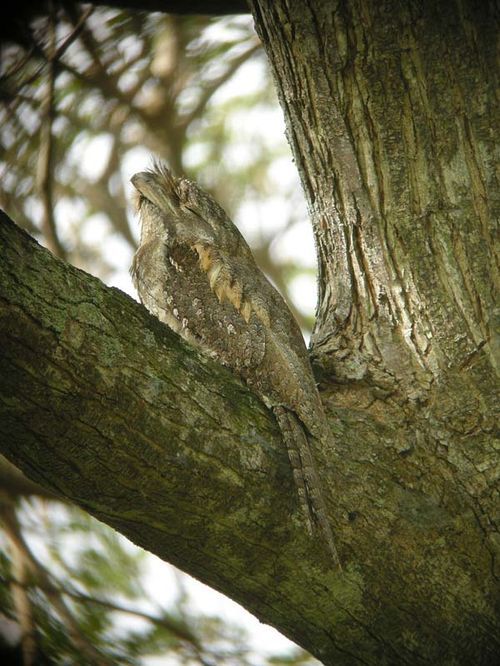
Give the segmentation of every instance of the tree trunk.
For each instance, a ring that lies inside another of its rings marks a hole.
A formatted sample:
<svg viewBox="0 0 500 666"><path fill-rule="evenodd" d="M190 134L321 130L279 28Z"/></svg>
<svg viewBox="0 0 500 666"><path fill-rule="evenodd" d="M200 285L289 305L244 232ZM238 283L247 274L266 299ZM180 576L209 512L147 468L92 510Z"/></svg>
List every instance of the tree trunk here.
<svg viewBox="0 0 500 666"><path fill-rule="evenodd" d="M498 453L494 440L498 394L494 369L498 359L498 314L495 310L498 276L494 222L499 216L498 184L495 172L495 144L499 133L495 83L495 40L498 17L491 2L334 2L283 0L273 2L251 1L257 28L271 63L287 123L287 132L307 199L317 243L319 270L319 300L311 350L333 407L352 418L351 432L338 434L335 468L338 501L347 520L340 528L346 553L360 576L361 603L350 611L367 631L355 645L339 626L327 625L337 643L367 663L452 663L487 663L493 651L494 594L498 584Z"/></svg>
<svg viewBox="0 0 500 666"><path fill-rule="evenodd" d="M0 450L37 482L77 503L142 546L234 598L328 664L495 664L499 658L498 569L498 453L495 449L494 301L496 272L492 222L499 207L494 195L494 8L486 3L254 1L250 4L276 76L291 143L308 200L317 243L320 273L318 315L311 348L335 442L335 449L316 452L344 571L335 572L320 539L310 539L300 521L291 474L275 422L262 404L225 370L194 352L129 298L55 259L7 222L0 224L0 359Z"/></svg>

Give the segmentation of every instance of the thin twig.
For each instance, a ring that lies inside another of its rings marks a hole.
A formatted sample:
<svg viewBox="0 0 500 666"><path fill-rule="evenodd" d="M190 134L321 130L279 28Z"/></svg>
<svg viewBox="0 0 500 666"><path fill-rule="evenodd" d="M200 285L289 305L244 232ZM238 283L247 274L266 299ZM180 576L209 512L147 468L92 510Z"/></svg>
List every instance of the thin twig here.
<svg viewBox="0 0 500 666"><path fill-rule="evenodd" d="M182 642L187 644L203 666L214 666L215 662L210 657L218 658L217 664L223 657L234 656L231 652L226 655L219 651L208 657L204 657L204 650L197 638L184 623L168 617L159 617L131 608L127 608L106 600L96 598L86 594L51 584L49 592L57 591L61 595L67 596L81 603L98 605L111 611L131 615L145 620L170 632ZM40 581L32 582L21 580L14 576L0 576L0 582L21 588L26 591L35 586L46 593L46 589Z"/></svg>
<svg viewBox="0 0 500 666"><path fill-rule="evenodd" d="M67 37L57 47L56 38L56 17L54 7L51 2L48 23L48 32L49 40L47 53L44 53L43 48L35 43L34 49L46 59L47 69L47 86L46 93L41 105L40 147L37 168L36 185L43 209L42 226L48 247L57 257L66 258L66 251L58 236L54 210L53 184L54 180L54 146L52 129L55 116L54 99L57 63L82 30L86 20L93 10L92 6L86 9L80 16L73 29Z"/></svg>
<svg viewBox="0 0 500 666"><path fill-rule="evenodd" d="M88 662L96 666L112 666L113 662L103 655L92 645L81 631L79 626L56 586L53 585L50 575L43 565L36 559L23 537L13 507L4 504L0 509L0 514L5 529L9 534L9 539L23 555L27 568L37 582L37 587L43 590L50 603L65 625L75 647L80 650L82 654Z"/></svg>
<svg viewBox="0 0 500 666"><path fill-rule="evenodd" d="M78 193L84 196L95 210L105 213L109 219L114 230L118 233L125 239L132 249L136 249L137 243L133 235L127 218L125 200L125 195L120 183L120 193L114 197L110 194L108 187L109 177L103 175L98 182L82 184Z"/></svg>
<svg viewBox="0 0 500 666"><path fill-rule="evenodd" d="M19 60L12 63L10 70L5 71L0 77L0 83L14 76L25 67L25 66L30 60L33 54L34 47L30 47L20 58Z"/></svg>
<svg viewBox="0 0 500 666"><path fill-rule="evenodd" d="M94 6L89 6L86 10L82 12L75 24L74 23L73 29L70 33L64 40L57 48L54 54L54 60L58 61L63 56L67 49L71 44L80 34L84 28L85 24L87 20L94 10Z"/></svg>
<svg viewBox="0 0 500 666"><path fill-rule="evenodd" d="M9 508L2 506L2 514L5 510L10 513L11 521L5 521L5 533L9 546L12 564L13 576L10 583L12 598L16 615L21 631L21 646L23 666L31 666L36 663L38 648L33 613L33 608L27 591L28 587L29 563L26 558L23 549L19 547L16 537L19 526L15 510L10 504Z"/></svg>
<svg viewBox="0 0 500 666"><path fill-rule="evenodd" d="M188 127L192 122L202 114L210 99L219 88L230 79L241 66L248 61L250 57L263 48L260 42L256 42L250 46L247 50L232 59L228 64L227 68L220 76L206 84L194 109L181 120L184 127Z"/></svg>
<svg viewBox="0 0 500 666"><path fill-rule="evenodd" d="M83 593L70 590L66 588L59 588L61 593L66 595L82 603L89 603L101 606L115 612L122 613L139 617L167 630L181 640L189 643L194 647L198 649L200 648L199 642L197 638L183 622L177 621L173 618L156 616L131 608L127 608L107 600L96 598Z"/></svg>
<svg viewBox="0 0 500 666"><path fill-rule="evenodd" d="M54 150L52 132L53 121L55 116L54 105L55 73L56 36L55 13L52 5L49 20L49 35L47 85L46 93L42 106L42 118L40 132L40 148L37 169L37 188L43 208L42 226L49 249L58 257L65 258L66 252L58 237L54 212L53 189L53 154Z"/></svg>
<svg viewBox="0 0 500 666"><path fill-rule="evenodd" d="M94 35L88 26L84 25L81 30L80 36L80 40L91 59L92 63L83 77L87 77L88 82L92 82L100 88L106 97L114 97L126 105L131 105L136 92L132 95L121 90L119 86L119 75L110 71L112 66L119 57L119 53L116 49L116 56L114 60L110 60L104 64L99 54L99 44ZM75 8L72 3L65 3L65 11L70 21L76 26L79 22L79 18Z"/></svg>
<svg viewBox="0 0 500 666"><path fill-rule="evenodd" d="M14 63L11 70L0 76L0 83L7 80L16 74L29 62L34 53L42 57L42 61L32 74L18 85L18 90L30 85L39 78L47 63L47 57L40 45L36 43L35 37L31 33L31 38L33 43L25 55L18 63ZM54 53L54 60L58 61L78 36L86 20L94 10L94 6L90 6L80 15L79 19L69 34L57 48Z"/></svg>

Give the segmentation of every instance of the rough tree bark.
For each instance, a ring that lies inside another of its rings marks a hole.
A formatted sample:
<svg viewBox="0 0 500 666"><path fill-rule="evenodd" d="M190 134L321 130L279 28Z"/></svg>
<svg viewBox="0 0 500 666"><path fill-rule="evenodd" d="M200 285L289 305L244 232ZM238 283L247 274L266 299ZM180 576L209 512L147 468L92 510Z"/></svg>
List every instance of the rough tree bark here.
<svg viewBox="0 0 500 666"><path fill-rule="evenodd" d="M493 239L499 206L494 169L494 71L495 6L478 2L315 2L251 0L252 12L273 68L287 122L288 134L306 193L318 247L320 295L312 352L336 444L334 450L317 452L344 571L340 574L330 570L328 554L306 536L296 512L292 479L276 425L263 406L228 373L189 348L125 296L55 259L7 222L1 224L0 322L2 339L0 450L37 482L76 502L141 545L231 596L328 664L494 664L499 659L498 567L498 446L495 439L497 392L494 335L497 268Z"/></svg>

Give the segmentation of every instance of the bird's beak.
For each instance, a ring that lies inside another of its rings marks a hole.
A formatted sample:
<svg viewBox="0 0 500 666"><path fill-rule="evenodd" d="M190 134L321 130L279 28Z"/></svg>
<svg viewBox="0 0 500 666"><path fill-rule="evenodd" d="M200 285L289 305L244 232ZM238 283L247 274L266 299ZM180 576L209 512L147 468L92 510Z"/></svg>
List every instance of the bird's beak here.
<svg viewBox="0 0 500 666"><path fill-rule="evenodd" d="M132 176L131 181L139 195L153 204L165 213L170 213L177 217L180 211L179 208L180 202L175 187L175 182L172 176L169 183L164 178L160 184L157 178L154 174L147 172L139 172Z"/></svg>

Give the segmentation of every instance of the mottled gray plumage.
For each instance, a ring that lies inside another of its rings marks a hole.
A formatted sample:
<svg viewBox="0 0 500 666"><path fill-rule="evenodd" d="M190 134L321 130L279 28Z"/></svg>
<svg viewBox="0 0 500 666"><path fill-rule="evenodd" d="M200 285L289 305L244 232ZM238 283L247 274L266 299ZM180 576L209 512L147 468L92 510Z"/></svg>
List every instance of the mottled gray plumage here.
<svg viewBox="0 0 500 666"><path fill-rule="evenodd" d="M312 450L328 437L326 420L300 329L284 301L257 266L245 240L220 206L194 183L184 178L176 178L162 165L156 163L152 169L132 176L132 182L137 191L137 207L141 221L141 241L131 269L134 282L142 302L152 313L187 340L230 368L256 392L274 412L289 454L301 507L310 533L316 520L334 558L338 560Z"/></svg>

